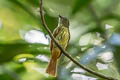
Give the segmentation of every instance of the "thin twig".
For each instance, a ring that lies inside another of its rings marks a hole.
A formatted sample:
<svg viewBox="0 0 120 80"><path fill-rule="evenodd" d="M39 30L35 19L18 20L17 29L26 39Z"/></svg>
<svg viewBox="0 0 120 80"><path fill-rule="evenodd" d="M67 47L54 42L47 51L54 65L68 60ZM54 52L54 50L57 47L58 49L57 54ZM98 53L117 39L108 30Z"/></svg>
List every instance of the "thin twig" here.
<svg viewBox="0 0 120 80"><path fill-rule="evenodd" d="M52 33L47 26L44 19L42 9L42 0L40 0L40 11L41 21L44 28L45 28L49 35L52 40L53 42L54 40L54 42L64 55L67 57L74 63L81 68L90 73L95 75L104 79L111 80L118 80L111 77L107 77L101 74L97 73L96 72L91 70L80 64L69 55L68 54L59 44L56 40L52 34Z"/></svg>

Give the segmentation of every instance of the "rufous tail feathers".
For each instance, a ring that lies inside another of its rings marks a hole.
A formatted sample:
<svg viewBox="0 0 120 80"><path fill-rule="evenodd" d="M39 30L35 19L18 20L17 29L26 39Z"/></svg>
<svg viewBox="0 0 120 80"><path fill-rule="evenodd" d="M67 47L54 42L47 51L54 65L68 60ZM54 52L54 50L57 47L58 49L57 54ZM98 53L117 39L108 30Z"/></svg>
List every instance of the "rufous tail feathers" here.
<svg viewBox="0 0 120 80"><path fill-rule="evenodd" d="M56 77L57 64L57 58L55 61L52 57L51 59L46 70L46 74L47 73L55 77Z"/></svg>
<svg viewBox="0 0 120 80"><path fill-rule="evenodd" d="M60 50L57 48L58 49L54 48L53 48L51 52L52 52L51 55L52 53L51 59L46 70L46 74L47 73L55 77L56 77L57 69L57 59L59 58L60 54Z"/></svg>

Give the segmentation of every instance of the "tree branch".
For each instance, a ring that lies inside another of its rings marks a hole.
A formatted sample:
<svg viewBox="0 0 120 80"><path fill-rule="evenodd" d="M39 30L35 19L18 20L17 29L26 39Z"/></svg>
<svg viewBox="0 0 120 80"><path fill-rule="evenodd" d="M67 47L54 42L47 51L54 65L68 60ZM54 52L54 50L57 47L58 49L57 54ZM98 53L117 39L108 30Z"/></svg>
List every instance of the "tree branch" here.
<svg viewBox="0 0 120 80"><path fill-rule="evenodd" d="M69 55L68 54L58 43L52 34L52 33L47 26L44 19L42 9L42 0L40 0L40 11L41 21L44 28L45 28L49 35L52 40L53 42L54 40L54 42L64 55L67 57L74 63L81 68L92 74L93 74L104 79L111 80L118 80L111 77L107 77L101 74L97 73L96 72L91 70L80 64Z"/></svg>

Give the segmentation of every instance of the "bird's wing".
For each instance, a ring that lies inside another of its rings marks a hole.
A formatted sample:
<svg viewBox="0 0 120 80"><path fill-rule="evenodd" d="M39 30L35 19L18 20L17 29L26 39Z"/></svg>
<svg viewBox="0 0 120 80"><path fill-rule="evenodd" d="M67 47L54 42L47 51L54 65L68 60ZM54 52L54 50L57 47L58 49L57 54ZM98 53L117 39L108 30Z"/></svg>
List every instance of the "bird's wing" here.
<svg viewBox="0 0 120 80"><path fill-rule="evenodd" d="M53 35L56 39L57 34L59 33L60 29L58 26L54 31L53 34ZM51 39L50 44L50 49L52 52L53 45L53 41Z"/></svg>

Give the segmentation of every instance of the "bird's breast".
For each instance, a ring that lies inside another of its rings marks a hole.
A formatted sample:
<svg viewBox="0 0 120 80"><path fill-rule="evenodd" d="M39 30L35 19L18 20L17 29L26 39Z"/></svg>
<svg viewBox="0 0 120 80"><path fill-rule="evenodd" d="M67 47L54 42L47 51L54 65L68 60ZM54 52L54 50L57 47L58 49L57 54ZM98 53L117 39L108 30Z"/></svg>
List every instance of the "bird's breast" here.
<svg viewBox="0 0 120 80"><path fill-rule="evenodd" d="M56 35L56 39L60 45L64 48L66 47L69 39L70 34L69 36L69 32L68 28L64 27L62 27L59 32L57 36Z"/></svg>

